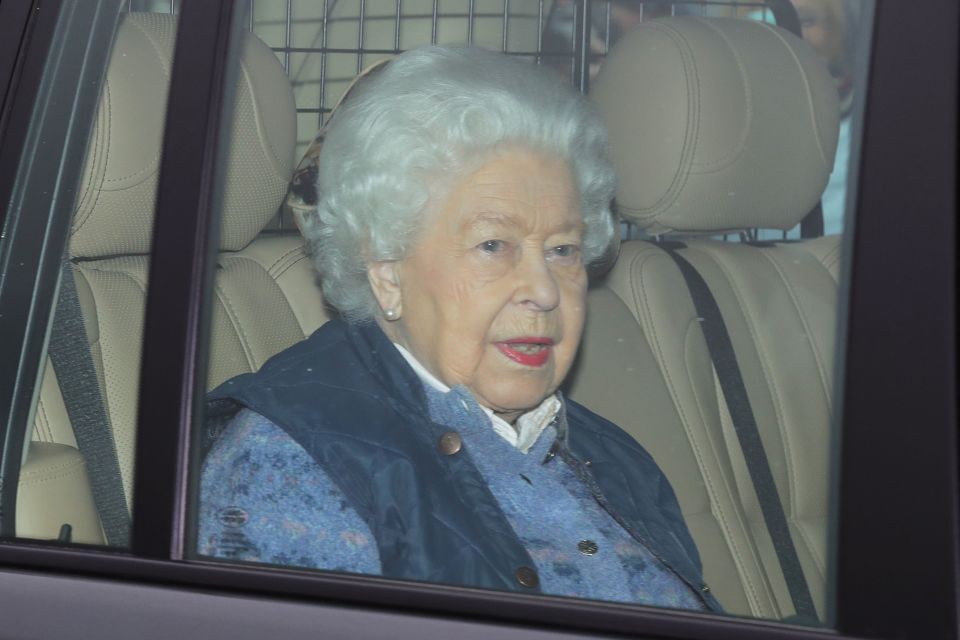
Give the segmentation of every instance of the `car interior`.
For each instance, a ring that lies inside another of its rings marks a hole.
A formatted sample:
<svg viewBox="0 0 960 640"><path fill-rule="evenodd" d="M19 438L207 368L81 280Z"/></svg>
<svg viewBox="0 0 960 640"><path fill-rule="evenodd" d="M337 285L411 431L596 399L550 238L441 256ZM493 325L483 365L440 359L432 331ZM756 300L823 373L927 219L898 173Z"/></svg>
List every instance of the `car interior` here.
<svg viewBox="0 0 960 640"><path fill-rule="evenodd" d="M751 458L764 457L818 619L827 619L834 358L841 236L761 241L729 241L745 229L791 229L816 207L832 169L839 119L837 96L827 68L798 37L766 22L732 17L666 16L642 22L613 45L588 92L610 127L611 153L619 179L615 210L639 238L622 241L615 264L590 287L586 333L564 393L620 426L651 452L672 483L703 560L706 582L731 614L781 619L800 613L793 587L799 577L785 564L753 476ZM260 367L270 356L307 337L330 317L296 227L281 211L294 169L327 109L366 66L396 51L431 42L464 41L539 57L547 1L511 0L508 17L501 3L471 2L471 14L438 15L432 2L382 2L368 2L323 23L324 64L314 65L264 43L308 27L254 15L242 45L225 149L220 242L212 294L207 387ZM69 249L72 271L128 505L132 494L140 353L155 195L177 17L169 13L125 12L116 35L79 187ZM86 464L61 389L66 384L48 360L43 377L32 440L22 467L17 506L17 536L63 540L65 523L73 543L106 544ZM745 448L734 417L711 340L702 329L705 288L723 320L760 440Z"/></svg>

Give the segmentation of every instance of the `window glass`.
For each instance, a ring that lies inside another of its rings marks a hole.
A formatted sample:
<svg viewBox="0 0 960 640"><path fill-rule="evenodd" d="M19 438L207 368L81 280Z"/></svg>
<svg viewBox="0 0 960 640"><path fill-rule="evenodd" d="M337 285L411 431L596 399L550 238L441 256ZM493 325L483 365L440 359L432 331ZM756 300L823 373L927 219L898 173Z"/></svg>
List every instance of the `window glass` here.
<svg viewBox="0 0 960 640"><path fill-rule="evenodd" d="M855 78L870 5L853 1L794 2L802 37L787 33L764 3L594 2L588 16L579 2L359 2L252 2L225 156L221 243L213 288L204 433L213 434L195 461L193 558L341 572L830 625L830 517L838 290L851 144ZM417 49L432 43L472 43L510 56L478 50ZM801 233L800 224L820 203L824 229Z"/></svg>
<svg viewBox="0 0 960 640"><path fill-rule="evenodd" d="M161 13L127 12L130 2L79 3L61 11L53 49L46 67L18 177L20 190L7 214L4 251L8 259L15 251L36 266L36 271L9 272L4 286L25 285L35 277L38 295L6 300L4 313L14 312L29 301L35 305L28 336L48 336L48 346L40 362L36 384L23 383L20 401L31 403L28 420L7 424L8 434L19 433L24 443L15 509L5 509L5 534L23 538L125 547L129 544L140 353L155 195L176 23L168 4ZM27 234L22 204L52 195L44 210L31 209L30 218L48 221L48 229ZM48 144L62 129L67 140L60 146ZM5 468L10 470L13 452L5 451Z"/></svg>

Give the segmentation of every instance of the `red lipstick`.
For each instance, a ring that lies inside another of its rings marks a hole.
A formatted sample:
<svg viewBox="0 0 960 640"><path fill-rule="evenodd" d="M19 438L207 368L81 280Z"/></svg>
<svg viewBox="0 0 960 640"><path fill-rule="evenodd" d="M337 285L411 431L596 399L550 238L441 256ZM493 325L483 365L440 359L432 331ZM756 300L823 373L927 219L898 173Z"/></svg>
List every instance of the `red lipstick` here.
<svg viewBox="0 0 960 640"><path fill-rule="evenodd" d="M543 337L519 337L494 343L500 352L513 361L526 366L535 367L541 367L546 363L550 356L554 342L553 338Z"/></svg>

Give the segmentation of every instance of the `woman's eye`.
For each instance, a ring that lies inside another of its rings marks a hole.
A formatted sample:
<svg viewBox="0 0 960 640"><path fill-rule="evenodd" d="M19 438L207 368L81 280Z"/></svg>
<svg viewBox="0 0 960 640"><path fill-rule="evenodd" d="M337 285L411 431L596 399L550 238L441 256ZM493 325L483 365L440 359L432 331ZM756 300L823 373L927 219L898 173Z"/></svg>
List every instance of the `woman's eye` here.
<svg viewBox="0 0 960 640"><path fill-rule="evenodd" d="M505 247L505 242L501 240L487 240L478 245L479 249L487 253L497 253L502 251Z"/></svg>
<svg viewBox="0 0 960 640"><path fill-rule="evenodd" d="M579 253L579 245L568 244L566 245L560 245L553 248L549 251L552 257L563 259L568 259L577 257Z"/></svg>

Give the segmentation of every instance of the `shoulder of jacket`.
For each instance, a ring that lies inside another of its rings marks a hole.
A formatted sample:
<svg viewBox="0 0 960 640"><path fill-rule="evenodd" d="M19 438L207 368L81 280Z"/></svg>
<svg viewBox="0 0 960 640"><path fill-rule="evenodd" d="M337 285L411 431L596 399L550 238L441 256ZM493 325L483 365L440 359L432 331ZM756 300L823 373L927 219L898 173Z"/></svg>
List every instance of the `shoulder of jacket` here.
<svg viewBox="0 0 960 640"><path fill-rule="evenodd" d="M294 389L323 389L324 394L368 397L381 395L382 390L378 381L357 357L340 321L330 321L304 340L300 341L269 358L258 371L237 376L226 382L209 395L213 398L250 392L256 389L278 391L285 388Z"/></svg>
<svg viewBox="0 0 960 640"><path fill-rule="evenodd" d="M653 461L652 457L641 444L629 434L614 423L573 400L565 399L568 421L571 427L571 437L578 439L587 434L595 441L609 442L617 447L629 449L632 453Z"/></svg>

